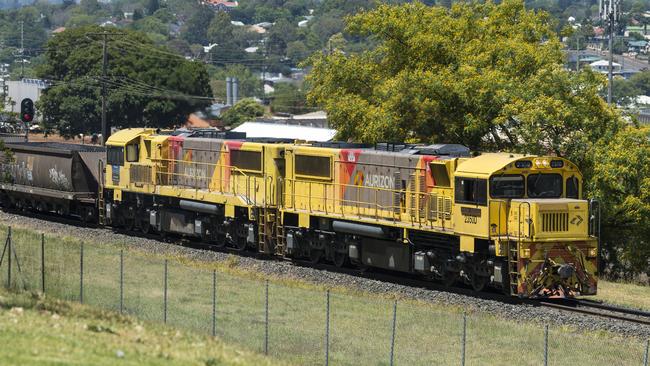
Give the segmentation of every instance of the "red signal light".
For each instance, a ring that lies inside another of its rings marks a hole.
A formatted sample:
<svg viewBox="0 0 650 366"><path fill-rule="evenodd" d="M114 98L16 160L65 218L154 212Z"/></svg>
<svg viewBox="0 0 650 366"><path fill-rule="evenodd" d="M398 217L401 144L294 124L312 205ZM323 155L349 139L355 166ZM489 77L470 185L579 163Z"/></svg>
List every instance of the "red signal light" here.
<svg viewBox="0 0 650 366"><path fill-rule="evenodd" d="M24 114L22 120L26 122L31 122L33 118L33 116L29 114Z"/></svg>

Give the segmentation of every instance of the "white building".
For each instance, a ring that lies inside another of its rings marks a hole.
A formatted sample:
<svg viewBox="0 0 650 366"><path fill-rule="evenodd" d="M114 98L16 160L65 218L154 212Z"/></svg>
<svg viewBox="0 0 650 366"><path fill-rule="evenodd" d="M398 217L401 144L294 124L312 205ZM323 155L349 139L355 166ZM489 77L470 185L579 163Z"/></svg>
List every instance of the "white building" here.
<svg viewBox="0 0 650 366"><path fill-rule="evenodd" d="M23 79L19 81L5 81L8 88L5 106L5 111L10 111L19 112L21 101L25 98L31 98L35 104L39 100L43 90L49 85L42 80L36 79Z"/></svg>
<svg viewBox="0 0 650 366"><path fill-rule="evenodd" d="M606 60L601 60L589 64L589 65L592 69L593 70L602 73L608 73L609 71L609 62ZM613 73L620 73L622 70L621 64L613 62L612 65L612 69Z"/></svg>
<svg viewBox="0 0 650 366"><path fill-rule="evenodd" d="M336 130L324 128L309 127L305 126L258 122L246 122L232 130L236 132L245 132L247 137L254 138L286 138L305 141L322 142L331 141L336 134Z"/></svg>

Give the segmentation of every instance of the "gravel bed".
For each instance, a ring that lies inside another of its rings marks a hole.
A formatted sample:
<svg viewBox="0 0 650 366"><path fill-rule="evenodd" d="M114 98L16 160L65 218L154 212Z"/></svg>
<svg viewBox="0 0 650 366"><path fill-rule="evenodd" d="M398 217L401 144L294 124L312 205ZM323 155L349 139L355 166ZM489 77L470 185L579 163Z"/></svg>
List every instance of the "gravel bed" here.
<svg viewBox="0 0 650 366"><path fill-rule="evenodd" d="M499 301L478 298L456 293L401 285L347 274L316 269L293 264L287 261L263 260L247 256L239 256L237 266L267 275L295 279L326 286L345 287L366 292L384 294L394 294L402 298L414 299L441 305L449 305L459 307L469 312L484 312L512 321L522 321L535 322L558 326L568 326L584 331L607 331L623 336L631 336L646 339L650 338L650 326L623 321L569 312L556 309L526 305L510 304ZM128 236L102 228L85 228L8 213L0 211L0 224L28 228L49 234L66 235L73 236L81 240L96 241L100 236L104 242L122 243L142 251L167 255L181 255L189 259L200 261L224 261L231 257L231 254L174 245L148 238Z"/></svg>

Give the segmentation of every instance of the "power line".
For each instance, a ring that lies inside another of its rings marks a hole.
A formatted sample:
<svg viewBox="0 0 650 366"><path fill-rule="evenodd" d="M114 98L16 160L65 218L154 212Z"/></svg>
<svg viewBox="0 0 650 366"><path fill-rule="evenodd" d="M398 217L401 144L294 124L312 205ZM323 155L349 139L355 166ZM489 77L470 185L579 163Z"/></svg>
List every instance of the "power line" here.
<svg viewBox="0 0 650 366"><path fill-rule="evenodd" d="M102 60L102 74L104 78L106 77L108 68L108 55L107 44L109 36L117 36L124 35L124 33L114 33L105 31L100 33L89 33L90 36L97 35L102 36L102 47L103 45L102 52L103 56ZM102 139L101 143L103 146L110 135L110 127L107 122L106 115L106 105L107 93L106 86L104 83L102 86L102 102L101 100L102 116L101 125Z"/></svg>

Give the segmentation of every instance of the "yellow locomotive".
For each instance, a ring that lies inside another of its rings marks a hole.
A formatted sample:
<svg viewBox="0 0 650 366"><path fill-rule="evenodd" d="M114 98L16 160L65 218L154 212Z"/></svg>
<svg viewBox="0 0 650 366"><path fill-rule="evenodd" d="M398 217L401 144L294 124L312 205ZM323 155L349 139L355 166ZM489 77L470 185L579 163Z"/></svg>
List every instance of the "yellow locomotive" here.
<svg viewBox="0 0 650 366"><path fill-rule="evenodd" d="M582 198L582 177L577 167L566 159L499 153L470 157L468 149L460 145L432 145L428 146L383 144L373 146L343 143L305 144L287 141L254 141L233 133L205 130L158 133L150 129L126 129L109 137L99 211L100 219L106 224L145 231L194 237L212 245L254 250L274 256L330 261L339 266L376 267L415 274L449 283L464 281L478 291L489 285L510 294L525 297L595 295L598 247L591 223L590 203Z"/></svg>

